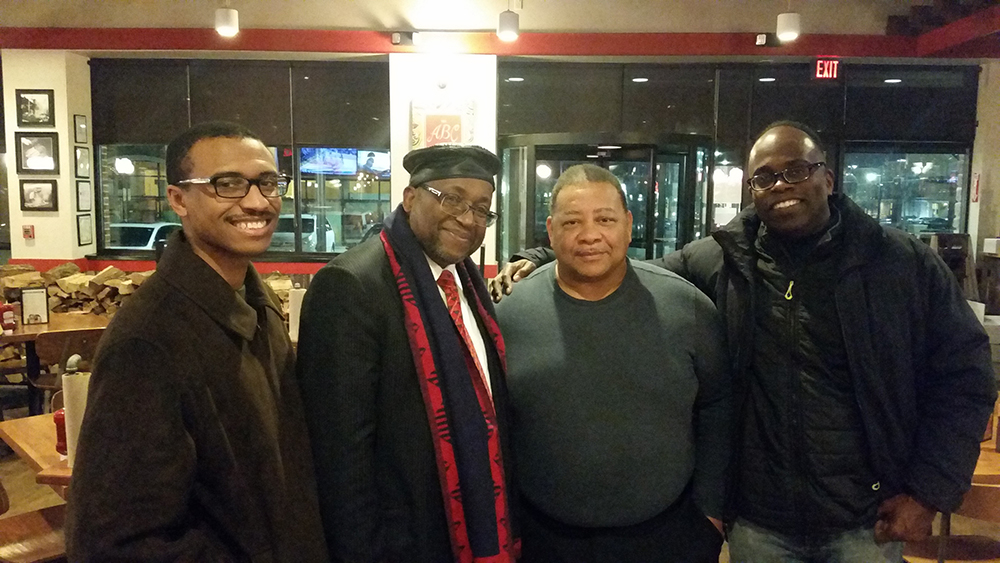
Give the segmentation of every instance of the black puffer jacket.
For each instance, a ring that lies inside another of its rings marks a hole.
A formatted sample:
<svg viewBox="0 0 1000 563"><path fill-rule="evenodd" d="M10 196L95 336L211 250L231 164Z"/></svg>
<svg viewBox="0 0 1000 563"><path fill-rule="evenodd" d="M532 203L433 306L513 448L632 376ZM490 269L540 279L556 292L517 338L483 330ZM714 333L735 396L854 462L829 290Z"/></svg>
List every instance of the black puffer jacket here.
<svg viewBox="0 0 1000 563"><path fill-rule="evenodd" d="M843 233L837 277L831 280L830 294L836 305L850 372L869 449L867 456L884 499L904 491L940 510L955 510L968 487L977 461L981 436L997 395L987 335L966 302L950 271L935 253L907 233L880 226L845 196L832 196L831 203L840 211ZM760 222L752 205L710 238L696 241L656 262L682 275L711 297L726 320L738 400L746 395L747 371L754 354L754 304L752 291L756 258L754 243Z"/></svg>

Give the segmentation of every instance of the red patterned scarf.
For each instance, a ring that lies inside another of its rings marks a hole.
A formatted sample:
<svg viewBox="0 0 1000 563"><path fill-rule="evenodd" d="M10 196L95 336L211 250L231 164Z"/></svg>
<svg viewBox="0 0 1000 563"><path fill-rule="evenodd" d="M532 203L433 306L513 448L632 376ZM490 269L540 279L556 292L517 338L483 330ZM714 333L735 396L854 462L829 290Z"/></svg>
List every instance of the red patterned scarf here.
<svg viewBox="0 0 1000 563"><path fill-rule="evenodd" d="M434 444L441 487L455 561L462 563L514 563L520 544L512 535L506 480L494 406L468 350L453 323L432 276L423 251L409 227L406 214L400 206L387 218L381 238L400 292L409 339ZM504 346L483 281L470 259L456 265L465 295L485 327L499 357L499 367L505 372ZM502 374L494 374L493 381L502 380Z"/></svg>

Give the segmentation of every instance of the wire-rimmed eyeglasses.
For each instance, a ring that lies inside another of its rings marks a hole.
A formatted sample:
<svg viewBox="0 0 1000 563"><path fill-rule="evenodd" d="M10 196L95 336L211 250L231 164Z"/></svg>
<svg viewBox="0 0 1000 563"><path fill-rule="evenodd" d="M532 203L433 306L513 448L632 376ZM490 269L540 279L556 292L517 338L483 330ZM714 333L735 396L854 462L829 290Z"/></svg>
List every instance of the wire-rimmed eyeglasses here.
<svg viewBox="0 0 1000 563"><path fill-rule="evenodd" d="M292 180L288 176L277 174L264 174L254 179L249 179L239 175L228 174L206 178L196 178L178 181L176 185L207 184L212 185L218 198L241 199L248 194L251 186L256 185L264 197L280 197L286 194Z"/></svg>
<svg viewBox="0 0 1000 563"><path fill-rule="evenodd" d="M793 184L802 182L808 179L820 166L825 166L825 162L817 162L809 164L793 166L778 172L765 172L753 176L748 180L748 184L751 190L758 192L762 192L771 189L777 182L779 177L784 179L786 183Z"/></svg>
<svg viewBox="0 0 1000 563"><path fill-rule="evenodd" d="M497 213L491 211L485 207L472 205L461 197L455 194L443 192L425 184L422 184L416 187L425 189L439 201L442 209L447 213L455 217L460 217L471 210L473 214L474 222L478 225L488 227L492 225L498 217Z"/></svg>

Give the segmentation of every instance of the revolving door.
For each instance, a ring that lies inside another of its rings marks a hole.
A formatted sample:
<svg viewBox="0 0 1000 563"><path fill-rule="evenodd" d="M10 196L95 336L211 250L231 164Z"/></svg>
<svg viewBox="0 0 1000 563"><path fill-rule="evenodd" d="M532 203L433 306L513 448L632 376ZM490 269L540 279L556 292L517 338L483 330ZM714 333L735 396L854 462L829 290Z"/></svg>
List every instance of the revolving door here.
<svg viewBox="0 0 1000 563"><path fill-rule="evenodd" d="M498 262L504 263L512 253L522 249L549 244L545 226L552 189L562 171L575 164L590 163L606 168L618 178L624 188L629 209L633 215L632 241L628 255L637 259L657 258L707 234L711 224L712 192L709 173L712 146L709 138L690 135L651 138L642 135L602 134L541 134L508 136L497 143L502 162L499 196Z"/></svg>

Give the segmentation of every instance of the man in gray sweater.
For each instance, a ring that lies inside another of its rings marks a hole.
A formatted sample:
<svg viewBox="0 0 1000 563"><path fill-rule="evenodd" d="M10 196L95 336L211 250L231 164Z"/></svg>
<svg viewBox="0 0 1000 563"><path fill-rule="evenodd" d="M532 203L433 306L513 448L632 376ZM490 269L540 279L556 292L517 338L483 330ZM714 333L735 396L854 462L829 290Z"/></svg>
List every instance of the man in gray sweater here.
<svg viewBox="0 0 1000 563"><path fill-rule="evenodd" d="M506 344L517 484L523 496L523 562L686 562L717 561L722 542L720 519L724 500L724 479L729 455L731 395L723 330L713 302L678 275L626 258L633 223L619 181L606 170L587 164L567 168L554 187L547 227L557 261L537 271L496 309Z"/></svg>

